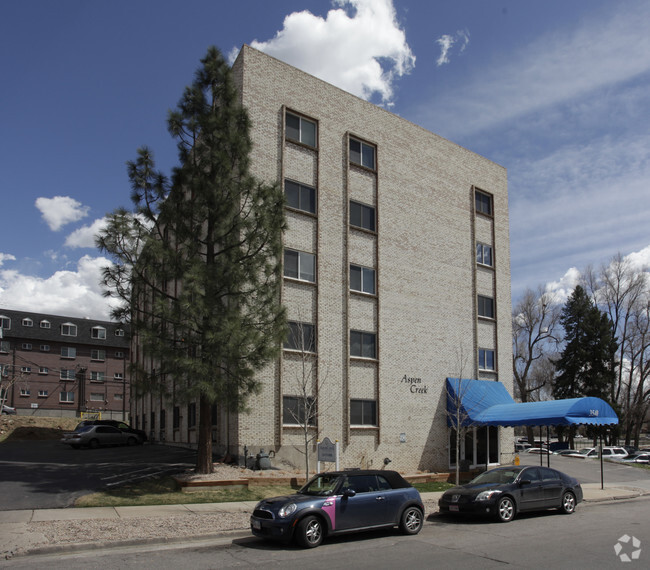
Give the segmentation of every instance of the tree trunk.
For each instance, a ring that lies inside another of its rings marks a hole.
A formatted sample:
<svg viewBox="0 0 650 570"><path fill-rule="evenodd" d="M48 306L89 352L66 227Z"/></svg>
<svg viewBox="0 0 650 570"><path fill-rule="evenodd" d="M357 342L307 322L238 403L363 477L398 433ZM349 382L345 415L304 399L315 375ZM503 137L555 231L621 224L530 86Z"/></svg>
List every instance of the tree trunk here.
<svg viewBox="0 0 650 570"><path fill-rule="evenodd" d="M209 474L213 472L212 441L212 403L203 394L200 399L199 435L198 442L196 472L200 474Z"/></svg>

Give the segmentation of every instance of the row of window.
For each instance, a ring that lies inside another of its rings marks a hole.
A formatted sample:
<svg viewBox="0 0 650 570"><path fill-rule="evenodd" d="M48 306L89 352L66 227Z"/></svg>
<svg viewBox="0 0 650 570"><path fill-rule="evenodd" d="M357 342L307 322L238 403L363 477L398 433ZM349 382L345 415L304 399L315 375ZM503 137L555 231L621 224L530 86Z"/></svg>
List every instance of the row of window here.
<svg viewBox="0 0 650 570"><path fill-rule="evenodd" d="M306 398L294 396L283 396L283 425L308 425L315 426L317 418L317 406L314 398ZM375 400L359 399L352 399L350 402L350 424L353 426L377 426L377 406Z"/></svg>
<svg viewBox="0 0 650 570"><path fill-rule="evenodd" d="M77 351L76 347L61 347L60 352L61 357L70 359L77 357ZM90 354L91 360L104 361L107 354L106 350L100 349L93 349ZM9 341L0 341L0 353L10 353L10 345ZM33 350L33 343L21 343L21 349L25 351L29 351ZM47 344L41 344L38 349L42 352L51 352L51 346ZM117 359L125 359L125 351L115 351L113 356Z"/></svg>
<svg viewBox="0 0 650 570"><path fill-rule="evenodd" d="M299 143L314 148L318 147L317 125L316 121L307 118L290 112L285 113L285 132L287 140ZM351 163L360 166L373 170L376 170L376 147L353 137L349 138L349 159Z"/></svg>
<svg viewBox="0 0 650 570"><path fill-rule="evenodd" d="M63 336L77 336L78 329L77 325L70 323L65 323L60 326L60 334ZM107 332L106 328L99 326L91 327L91 338L101 340L106 339ZM11 330L11 318L0 314L0 328L7 330ZM35 322L30 318L24 318L21 322L22 326L27 327L33 327ZM51 329L51 323L47 320L41 320L39 324L40 328L45 329ZM115 329L115 336L122 337L126 334L123 329Z"/></svg>
<svg viewBox="0 0 650 570"><path fill-rule="evenodd" d="M62 380L76 380L76 369L61 369L59 372L59 378ZM106 375L104 371L90 371L90 380L94 382L104 382L106 378ZM31 374L32 370L32 366L22 366L20 369L21 373L26 374ZM41 375L48 375L50 372L49 368L45 367L39 367L38 374ZM120 372L115 372L113 376L113 380L124 380L124 374Z"/></svg>
<svg viewBox="0 0 650 570"><path fill-rule="evenodd" d="M74 392L63 391L59 393L59 402L71 403L74 402L75 397ZM90 401L105 401L106 395L103 393L94 393L90 392ZM32 391L28 388L20 388L20 397L29 397ZM45 398L49 397L49 390L38 390L38 398ZM123 400L123 394L117 393L112 397L116 400Z"/></svg>
<svg viewBox="0 0 650 570"><path fill-rule="evenodd" d="M309 323L289 321L289 333L284 343L284 349L312 353L317 353L316 331L314 325ZM352 330L350 332L350 357L377 359L377 352L376 333ZM495 371L495 351L491 349L487 349L479 348L479 370Z"/></svg>

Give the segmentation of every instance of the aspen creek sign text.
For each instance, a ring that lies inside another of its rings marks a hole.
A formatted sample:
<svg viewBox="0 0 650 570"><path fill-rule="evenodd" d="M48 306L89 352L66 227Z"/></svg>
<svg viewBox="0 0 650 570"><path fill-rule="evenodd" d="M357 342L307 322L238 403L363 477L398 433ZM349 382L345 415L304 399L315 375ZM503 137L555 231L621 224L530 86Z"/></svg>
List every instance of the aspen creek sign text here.
<svg viewBox="0 0 650 570"><path fill-rule="evenodd" d="M415 377L409 377L405 374L401 380L404 385L408 386L409 391L414 394L428 394L428 385L423 385L421 378Z"/></svg>

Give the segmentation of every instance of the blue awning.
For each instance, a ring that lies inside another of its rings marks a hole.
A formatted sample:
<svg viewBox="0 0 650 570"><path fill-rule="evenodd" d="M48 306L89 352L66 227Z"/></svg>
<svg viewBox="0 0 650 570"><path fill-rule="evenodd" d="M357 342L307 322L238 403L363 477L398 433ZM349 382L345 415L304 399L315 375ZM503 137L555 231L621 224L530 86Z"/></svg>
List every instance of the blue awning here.
<svg viewBox="0 0 650 570"><path fill-rule="evenodd" d="M523 425L540 426L569 425L573 424L610 425L618 424L618 417L610 405L600 398L591 397L524 403L516 403L507 391L504 385L498 382L467 379L457 379L447 378L447 397L448 425L454 426L458 423L463 426L477 425L502 426L519 426Z"/></svg>

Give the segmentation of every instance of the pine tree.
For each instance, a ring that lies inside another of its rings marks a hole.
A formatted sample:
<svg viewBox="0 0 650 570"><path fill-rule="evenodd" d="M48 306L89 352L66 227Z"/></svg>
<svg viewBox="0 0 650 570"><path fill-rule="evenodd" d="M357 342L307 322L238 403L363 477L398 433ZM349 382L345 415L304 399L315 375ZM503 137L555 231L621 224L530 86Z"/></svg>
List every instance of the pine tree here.
<svg viewBox="0 0 650 570"><path fill-rule="evenodd" d="M566 346L556 364L557 374L553 390L555 398L571 398L587 396L599 397L611 402L612 392L616 377L616 365L615 356L618 345L613 333L612 321L594 305L581 286L577 286L563 309L560 321L565 331Z"/></svg>
<svg viewBox="0 0 650 570"><path fill-rule="evenodd" d="M168 131L178 142L179 165L170 179L157 171L150 150L142 147L136 161L127 163L135 211L118 210L110 216L108 226L98 238L98 247L113 257L114 263L104 271L105 294L120 298L124 303L112 316L132 324L132 333L142 356L132 364L132 380L139 393L153 392L168 395L172 389L176 402L199 401L198 473L212 472L212 408L217 403L230 410L245 410L247 397L260 389L254 374L278 354L286 331L286 318L280 302L282 233L285 226L283 194L279 185L259 183L249 172L250 126L247 112L240 104L229 66L216 48L210 48L191 86L187 87L175 111L169 112Z"/></svg>

